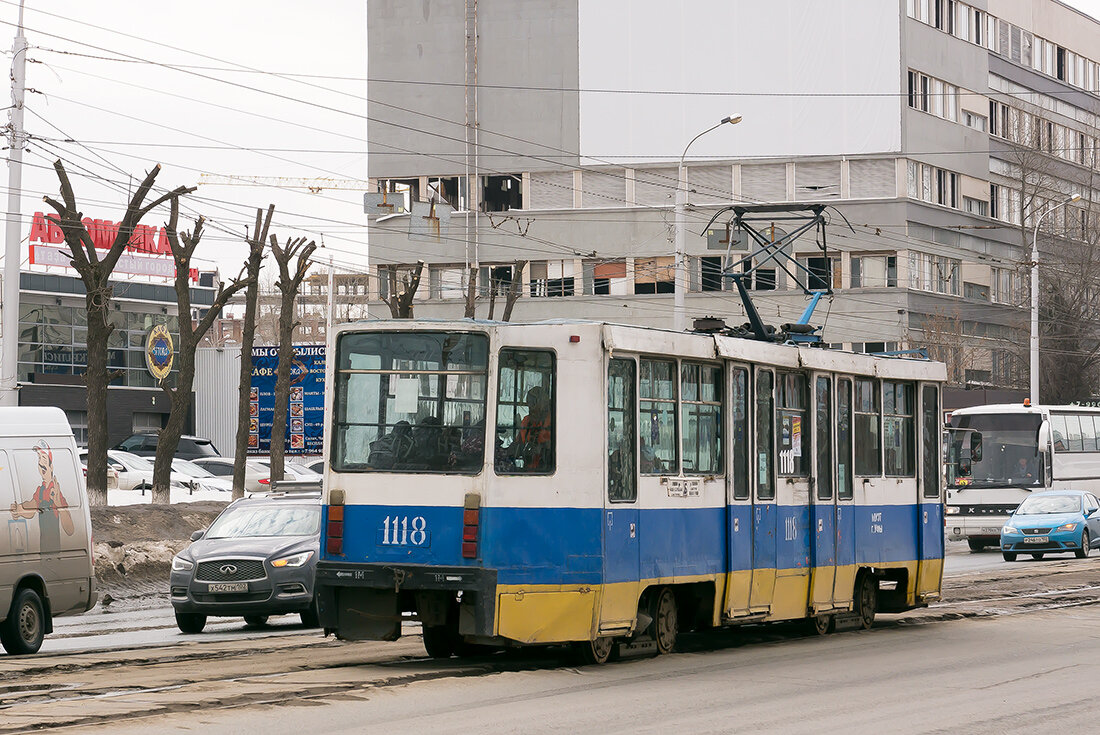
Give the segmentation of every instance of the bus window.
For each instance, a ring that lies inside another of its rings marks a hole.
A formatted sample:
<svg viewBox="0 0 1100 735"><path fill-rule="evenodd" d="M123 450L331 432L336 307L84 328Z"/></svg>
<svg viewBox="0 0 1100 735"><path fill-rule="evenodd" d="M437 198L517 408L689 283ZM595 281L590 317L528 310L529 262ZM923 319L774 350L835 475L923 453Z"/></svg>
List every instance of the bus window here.
<svg viewBox="0 0 1100 735"><path fill-rule="evenodd" d="M1051 414L1050 421L1054 447L1055 451L1066 451L1068 448L1066 442L1067 430L1065 422L1065 416L1058 414Z"/></svg>
<svg viewBox="0 0 1100 735"><path fill-rule="evenodd" d="M498 474L552 474L555 468L555 412L554 355L549 351L502 349L500 353L497 404L495 466Z"/></svg>
<svg viewBox="0 0 1100 735"><path fill-rule="evenodd" d="M777 411L779 422L778 471L780 475L795 476L805 476L808 471L809 441L807 415L806 376L799 373L787 373L778 375L777 386Z"/></svg>
<svg viewBox="0 0 1100 735"><path fill-rule="evenodd" d="M625 359L611 359L608 368L608 499L612 501L633 501L637 498L635 448L636 444L635 399L636 386L634 361Z"/></svg>
<svg viewBox="0 0 1100 735"><path fill-rule="evenodd" d="M839 379L837 383L837 498L843 500L850 500L853 496L852 463L852 381L848 379Z"/></svg>
<svg viewBox="0 0 1100 735"><path fill-rule="evenodd" d="M1078 452L1083 451L1083 445L1079 417L1076 415L1068 415L1064 417L1067 430L1067 441L1068 450L1072 452Z"/></svg>
<svg viewBox="0 0 1100 735"><path fill-rule="evenodd" d="M681 367L681 425L683 468L684 474L722 475L722 414L722 369L717 366L684 362Z"/></svg>
<svg viewBox="0 0 1100 735"><path fill-rule="evenodd" d="M337 471L425 472L477 474L482 468L483 458L488 352L488 338L483 334L435 332L352 332L341 335L336 348L336 379L333 419L334 448L332 466Z"/></svg>
<svg viewBox="0 0 1100 735"><path fill-rule="evenodd" d="M855 474L861 476L879 476L881 472L881 451L879 427L880 418L879 413L878 386L874 379L857 379L855 382L854 411Z"/></svg>
<svg viewBox="0 0 1100 735"><path fill-rule="evenodd" d="M733 462L732 473L733 497L739 500L748 499L750 495L749 486L749 439L748 370L737 366L733 371L731 402L732 421L731 453Z"/></svg>
<svg viewBox="0 0 1100 735"><path fill-rule="evenodd" d="M907 383L883 381L883 436L885 451L884 471L886 476L915 477L915 414L913 384Z"/></svg>
<svg viewBox="0 0 1100 735"><path fill-rule="evenodd" d="M775 494L772 465L774 423L773 410L773 374L766 370L758 370L756 378L756 412L757 498L761 500L774 500Z"/></svg>
<svg viewBox="0 0 1100 735"><path fill-rule="evenodd" d="M1097 451L1097 433L1095 423L1095 417L1091 415L1081 415L1080 418L1082 428L1083 446L1084 451Z"/></svg>
<svg viewBox="0 0 1100 735"><path fill-rule="evenodd" d="M815 472L816 478L817 494L818 500L831 500L833 494L832 481L832 470L833 464L831 460L832 426L832 402L831 381L829 377L817 377L815 395L815 430L817 447Z"/></svg>
<svg viewBox="0 0 1100 735"><path fill-rule="evenodd" d="M677 448L676 408L677 395L676 363L671 361L642 360L640 367L639 423L641 431L641 473L646 474L676 473L678 467Z"/></svg>

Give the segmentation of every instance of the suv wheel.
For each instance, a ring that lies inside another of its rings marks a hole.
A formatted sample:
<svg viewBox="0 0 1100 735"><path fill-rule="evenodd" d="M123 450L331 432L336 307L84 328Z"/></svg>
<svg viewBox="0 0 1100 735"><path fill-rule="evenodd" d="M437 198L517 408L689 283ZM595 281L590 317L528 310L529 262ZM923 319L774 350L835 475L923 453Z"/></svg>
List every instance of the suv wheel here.
<svg viewBox="0 0 1100 735"><path fill-rule="evenodd" d="M177 625L181 632L188 634L196 634L201 633L205 626L207 619L206 614L176 612L175 617Z"/></svg>

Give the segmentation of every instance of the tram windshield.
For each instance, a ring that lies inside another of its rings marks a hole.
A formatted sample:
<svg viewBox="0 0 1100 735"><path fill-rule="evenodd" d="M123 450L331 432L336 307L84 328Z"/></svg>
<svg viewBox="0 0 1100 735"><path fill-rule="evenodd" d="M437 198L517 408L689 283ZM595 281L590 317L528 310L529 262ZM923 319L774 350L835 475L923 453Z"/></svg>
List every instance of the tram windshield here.
<svg viewBox="0 0 1100 735"><path fill-rule="evenodd" d="M483 467L488 353L488 339L484 334L431 332L354 332L341 335L336 349L333 468L339 471L415 472L475 474Z"/></svg>
<svg viewBox="0 0 1100 735"><path fill-rule="evenodd" d="M1044 475L1043 456L1038 450L1038 433L1042 418L1037 414L974 414L952 416L947 469L948 485L955 487L1003 487L1040 486Z"/></svg>

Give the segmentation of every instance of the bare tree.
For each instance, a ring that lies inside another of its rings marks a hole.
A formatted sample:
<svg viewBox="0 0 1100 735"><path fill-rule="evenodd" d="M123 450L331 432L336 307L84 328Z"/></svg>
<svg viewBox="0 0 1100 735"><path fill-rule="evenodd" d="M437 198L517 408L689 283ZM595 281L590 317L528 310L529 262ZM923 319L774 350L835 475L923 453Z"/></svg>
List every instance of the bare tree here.
<svg viewBox="0 0 1100 735"><path fill-rule="evenodd" d="M406 270L401 276L402 289L398 292L398 274L399 269L396 265L388 270L389 289L386 301L394 318L413 318L413 301L419 286L424 268L426 263L421 260L410 270Z"/></svg>
<svg viewBox="0 0 1100 735"><path fill-rule="evenodd" d="M939 310L932 314L924 315L919 335L910 335L908 342L911 349L927 349L930 358L945 363L948 383L959 385L964 383L966 370L971 369L977 364L981 350L975 344L975 340L964 333L964 322L957 308L952 314Z"/></svg>
<svg viewBox="0 0 1100 735"><path fill-rule="evenodd" d="M149 171L131 198L110 247L101 255L85 225L70 182L62 163L59 159L53 164L59 180L62 203L46 196L43 200L57 212L57 216L50 215L48 219L60 227L72 257L71 263L82 279L86 292L87 330L87 362L85 375L88 428L88 451L87 483L90 505L107 505L107 386L118 374L108 370L108 341L115 326L110 320L113 291L110 279L140 220L154 208L167 201L175 204L180 196L195 191L195 187L179 187L145 204L146 200L161 169L159 164Z"/></svg>
<svg viewBox="0 0 1100 735"><path fill-rule="evenodd" d="M249 255L245 265L248 282L245 299L245 311L241 342L241 362L239 386L238 424L235 442L233 484L233 498L238 499L244 495L250 416L249 410L252 370L252 348L255 340L260 269L262 257L274 211L273 203L268 209L264 220L262 210L257 210L255 227L251 237L246 239L249 245Z"/></svg>
<svg viewBox="0 0 1100 735"><path fill-rule="evenodd" d="M314 241L306 242L305 238L289 239L284 247L279 245L276 235L272 234L270 238L271 250L279 267L279 279L275 282L281 297L279 320L279 351L274 400L274 410L270 446L270 477L272 481L282 480L284 475L284 457L292 362L294 357L293 332L296 325L295 312L295 301L310 264L310 258L317 246ZM291 262L296 257L297 261L293 275L291 271Z"/></svg>
<svg viewBox="0 0 1100 735"><path fill-rule="evenodd" d="M180 341L177 360L178 368L174 386L170 386L167 378L160 381L160 386L169 396L171 407L167 422L160 431L154 464L152 503L170 503L171 462L176 453L186 417L193 403L192 393L195 374L195 357L197 345L209 330L225 305L232 296L248 286L246 268L227 286L220 284L212 304L197 325L192 321L189 274L192 257L202 237L204 220L201 216L197 221L192 232L177 233L179 208L177 199L173 199L166 231L175 264L176 272L174 287L180 316Z"/></svg>

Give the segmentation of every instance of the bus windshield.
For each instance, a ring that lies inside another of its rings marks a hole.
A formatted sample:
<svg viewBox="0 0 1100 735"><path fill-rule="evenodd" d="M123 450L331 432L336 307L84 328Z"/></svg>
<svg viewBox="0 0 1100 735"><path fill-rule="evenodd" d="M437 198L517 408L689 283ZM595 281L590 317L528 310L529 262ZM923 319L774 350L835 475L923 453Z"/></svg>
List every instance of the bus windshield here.
<svg viewBox="0 0 1100 735"><path fill-rule="evenodd" d="M1042 418L1037 414L991 414L959 415L952 416L947 469L948 484L953 487L1007 487L1038 486L1042 484L1043 470L1043 457L1038 450L1038 433Z"/></svg>
<svg viewBox="0 0 1100 735"><path fill-rule="evenodd" d="M342 334L336 345L336 381L333 417L334 443L333 468L338 471L411 472L476 474L483 467L486 393L488 369L488 339L484 334L440 332L356 332Z"/></svg>

